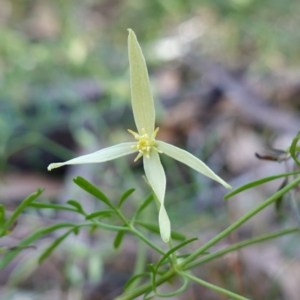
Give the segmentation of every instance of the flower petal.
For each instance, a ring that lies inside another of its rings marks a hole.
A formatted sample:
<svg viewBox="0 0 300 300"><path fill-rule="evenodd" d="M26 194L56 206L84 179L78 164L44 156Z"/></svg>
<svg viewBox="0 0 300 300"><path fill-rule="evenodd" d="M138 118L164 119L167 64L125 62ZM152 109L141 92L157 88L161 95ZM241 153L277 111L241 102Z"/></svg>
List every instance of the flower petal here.
<svg viewBox="0 0 300 300"><path fill-rule="evenodd" d="M146 176L154 192L160 203L159 218L159 224L161 237L164 242L168 242L170 238L171 227L169 218L166 211L164 205L165 192L166 186L166 178L164 170L159 157L158 153L151 151L150 153L150 157L148 158L144 156L143 161L144 159L144 168Z"/></svg>
<svg viewBox="0 0 300 300"><path fill-rule="evenodd" d="M51 171L52 169L60 167L66 165L82 164L89 163L98 163L107 161L115 159L119 157L127 155L138 151L135 149L130 148L137 143L134 142L127 142L129 143L125 143L117 144L117 145L102 149L93 153L81 156L62 163L53 163L48 166L48 170Z"/></svg>
<svg viewBox="0 0 300 300"><path fill-rule="evenodd" d="M159 149L160 150L167 155L187 165L195 170L216 181L223 185L225 187L231 189L229 188L233 188L228 184L211 170L208 166L196 157L190 153L186 151L167 143L161 141L157 141L157 145Z"/></svg>
<svg viewBox="0 0 300 300"><path fill-rule="evenodd" d="M149 136L151 136L154 130L155 120L155 112L153 100L151 91L146 63L141 49L138 43L135 33L130 29L127 30L129 31L128 42L129 59L130 67L131 89L132 104L133 112L135 121L139 134L142 134L142 128L144 128Z"/></svg>

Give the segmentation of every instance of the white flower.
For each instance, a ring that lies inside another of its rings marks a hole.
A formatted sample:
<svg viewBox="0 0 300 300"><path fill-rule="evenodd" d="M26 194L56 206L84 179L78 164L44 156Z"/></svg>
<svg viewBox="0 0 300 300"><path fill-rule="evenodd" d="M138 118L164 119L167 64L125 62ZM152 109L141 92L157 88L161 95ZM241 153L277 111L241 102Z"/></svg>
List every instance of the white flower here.
<svg viewBox="0 0 300 300"><path fill-rule="evenodd" d="M188 152L167 143L155 139L159 128L155 128L155 112L153 100L149 82L148 73L144 57L134 32L129 29L128 45L129 55L131 85L132 107L135 121L138 133L128 130L138 142L123 143L100 150L91 154L78 157L62 163L53 163L48 166L48 171L66 165L82 164L89 163L98 163L112 160L132 153L139 152L135 161L143 157L144 168L146 176L154 192L160 203L159 220L160 233L163 241L168 243L170 236L171 228L168 216L164 206L164 202L166 185L166 178L164 170L160 160L159 154L165 154L187 165L197 171L220 183L227 188L232 188L227 183L218 176L207 166L200 160Z"/></svg>

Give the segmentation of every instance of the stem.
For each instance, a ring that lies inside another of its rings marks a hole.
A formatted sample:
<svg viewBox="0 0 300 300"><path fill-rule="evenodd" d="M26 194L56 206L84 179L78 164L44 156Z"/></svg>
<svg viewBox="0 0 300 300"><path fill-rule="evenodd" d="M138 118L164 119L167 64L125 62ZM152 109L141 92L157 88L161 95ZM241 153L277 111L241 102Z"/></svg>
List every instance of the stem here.
<svg viewBox="0 0 300 300"><path fill-rule="evenodd" d="M171 256L171 263L172 261L171 266L173 266L176 270L177 264L178 266L177 262L176 251L172 253ZM173 243L171 238L170 237L169 243L170 251L173 247Z"/></svg>
<svg viewBox="0 0 300 300"><path fill-rule="evenodd" d="M286 193L300 183L300 177L295 180L274 194L261 204L242 217L223 231L215 237L205 244L192 254L185 259L180 265L182 268L192 261L198 256L229 234L234 230L239 227L248 220L263 209L275 201Z"/></svg>
<svg viewBox="0 0 300 300"><path fill-rule="evenodd" d="M142 240L138 240L137 251L137 255L135 263L135 265L132 277L143 272L144 268L144 267L146 264L147 257L146 256L146 249L145 245ZM132 283L128 289L128 290L132 290L138 286L139 286L141 279L142 278L138 278Z"/></svg>
<svg viewBox="0 0 300 300"><path fill-rule="evenodd" d="M157 246L153 243L145 236L140 232L131 224L128 221L119 209L115 209L115 211L123 222L125 223L128 228L129 232L130 231L142 240L148 245L155 250L161 254L164 255L165 253L161 248Z"/></svg>
<svg viewBox="0 0 300 300"><path fill-rule="evenodd" d="M245 247L249 245L261 242L287 234L294 233L300 230L297 228L292 228L290 229L283 230L270 234L268 234L253 238L236 244L216 252L208 255L200 259L186 265L184 269L190 269L197 266L207 262L224 255L228 253Z"/></svg>
<svg viewBox="0 0 300 300"><path fill-rule="evenodd" d="M193 254L188 257L184 262L178 266L182 269L187 269L184 267L200 254L210 247L216 243L232 231L240 226L254 215L286 193L300 183L300 178L298 178L292 182L276 193L270 197L264 202L255 208L243 217L230 226L210 241L204 245ZM150 290L152 287L152 283L147 283L140 287L129 293L123 294L114 300L129 300L134 299ZM176 272L173 268L156 280L156 286L158 286L166 281L176 275ZM202 264L207 257L204 257L203 260L200 260ZM293 232L296 229L290 229L289 232ZM245 247L247 242L238 243L240 244L245 243ZM278 236L274 233L274 237ZM219 254L219 256L223 254Z"/></svg>
<svg viewBox="0 0 300 300"><path fill-rule="evenodd" d="M238 295L225 289L219 287L209 283L191 275L186 273L182 273L182 275L195 282L206 287L215 291L229 296L235 299L240 300L249 300L249 299Z"/></svg>

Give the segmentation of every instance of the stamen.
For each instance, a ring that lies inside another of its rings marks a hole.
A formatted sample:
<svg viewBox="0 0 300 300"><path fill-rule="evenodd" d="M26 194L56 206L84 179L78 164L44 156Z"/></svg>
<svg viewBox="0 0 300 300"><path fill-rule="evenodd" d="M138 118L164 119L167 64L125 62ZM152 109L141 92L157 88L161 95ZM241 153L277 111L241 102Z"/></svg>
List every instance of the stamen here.
<svg viewBox="0 0 300 300"><path fill-rule="evenodd" d="M137 156L134 161L136 161L141 157L144 155L149 159L150 157L150 153L152 149L156 152L159 153L164 153L156 147L157 145L157 141L156 143L155 138L160 128L156 128L154 132L151 134L151 138L149 138L149 136L144 128L142 128L141 133L142 134L139 134L129 129L128 130L129 133L132 134L137 141L136 145L131 146L132 149L136 149L139 152Z"/></svg>

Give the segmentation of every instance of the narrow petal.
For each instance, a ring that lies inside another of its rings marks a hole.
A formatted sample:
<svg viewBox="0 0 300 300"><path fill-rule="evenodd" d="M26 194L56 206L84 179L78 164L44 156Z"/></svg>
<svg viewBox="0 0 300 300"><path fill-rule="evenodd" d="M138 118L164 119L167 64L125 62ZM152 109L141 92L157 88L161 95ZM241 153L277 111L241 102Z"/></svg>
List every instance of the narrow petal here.
<svg viewBox="0 0 300 300"><path fill-rule="evenodd" d="M128 44L129 58L130 67L131 89L132 105L135 122L138 130L139 134L142 134L142 128L144 128L149 136L151 136L154 130L155 116L155 112L152 94L151 92L147 68L145 60L143 54L136 37L135 33L129 28Z"/></svg>
<svg viewBox="0 0 300 300"><path fill-rule="evenodd" d="M160 202L161 206L159 212L159 224L161 237L164 242L168 242L170 238L171 227L169 218L165 209L164 204L165 193L166 185L166 178L164 170L159 157L158 153L151 151L149 159L144 156L144 168L146 176L156 196Z"/></svg>
<svg viewBox="0 0 300 300"><path fill-rule="evenodd" d="M53 163L48 166L48 170L51 171L52 169L60 167L66 165L82 164L91 163L98 163L107 161L115 159L119 157L127 155L138 151L136 149L132 149L131 146L133 146L137 143L133 142L127 142L129 143L125 143L117 144L117 145L102 149L93 153L81 156L70 160L65 162L57 163Z"/></svg>
<svg viewBox="0 0 300 300"><path fill-rule="evenodd" d="M223 185L225 187L231 189L229 188L233 188L228 184L211 170L209 167L196 157L188 152L172 145L161 141L157 141L157 147L165 154L187 165L195 170L216 181Z"/></svg>

